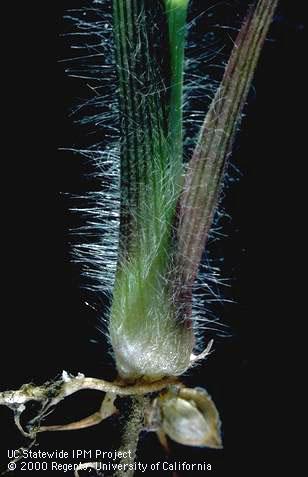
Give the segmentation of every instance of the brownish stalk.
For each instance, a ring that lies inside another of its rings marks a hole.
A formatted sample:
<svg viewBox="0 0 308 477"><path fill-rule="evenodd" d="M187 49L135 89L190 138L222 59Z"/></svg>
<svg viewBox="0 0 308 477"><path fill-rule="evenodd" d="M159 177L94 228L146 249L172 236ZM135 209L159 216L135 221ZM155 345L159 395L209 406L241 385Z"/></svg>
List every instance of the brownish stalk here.
<svg viewBox="0 0 308 477"><path fill-rule="evenodd" d="M205 118L198 142L187 170L183 192L178 205L178 215L176 265L177 276L176 281L176 296L186 316L190 314L191 289L196 276L218 201L227 161L230 154L259 57L278 2L278 0L259 0L255 6L251 8L238 34L220 86L212 102L209 110Z"/></svg>

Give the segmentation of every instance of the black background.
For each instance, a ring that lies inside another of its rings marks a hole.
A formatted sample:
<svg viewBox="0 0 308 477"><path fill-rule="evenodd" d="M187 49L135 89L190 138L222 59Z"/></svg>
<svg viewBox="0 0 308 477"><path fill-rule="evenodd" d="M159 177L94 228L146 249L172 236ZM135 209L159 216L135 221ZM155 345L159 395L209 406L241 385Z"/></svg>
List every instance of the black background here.
<svg viewBox="0 0 308 477"><path fill-rule="evenodd" d="M82 133L68 118L67 110L84 92L81 82L66 77L63 66L55 60L66 56L66 44L57 38L63 27L62 18L66 8L83 3L64 0L51 8L45 5L30 10L26 8L3 14L7 22L4 43L2 101L3 105L2 184L2 213L3 265L2 269L1 390L18 387L25 382L41 383L60 374L62 370L110 379L114 376L113 364L102 338L96 330L97 312L85 305L85 297L81 291L78 270L69 262L69 229L74 221L67 209L68 201L60 192L78 192L84 185L80 176L83 166L70 156L57 151L58 147L75 141ZM263 193L269 171L275 170L278 184L280 167L286 169L294 154L291 138L295 138L301 89L299 68L302 61L303 27L303 8L286 0L281 2L260 62L232 160L243 175L228 191L224 206L233 219L225 223L227 236L215 250L224 254L223 275L231 278L231 295L237 303L219 308L221 320L230 326L231 336L216 341L215 352L206 364L185 378L186 384L206 387L214 399L222 417L224 450L218 451L191 449L173 445L174 458L181 461L208 462L213 465L215 475L246 474L252 465L260 466L263 458L263 445L254 443L256 405L255 392L262 394L262 374L253 374L251 363L261 352L267 320L271 319L262 289L263 284L247 254L247 249L258 252L259 244L266 233L264 220L270 208L270 216L275 217L277 202L274 183L270 195L271 201L264 203ZM40 437L40 449L117 449L121 426L115 418L97 427L79 432L47 434ZM100 404L100 394L84 392L67 400L51 418L50 422L68 422L94 412ZM11 411L0 408L2 436L0 462L5 464L7 450L26 444L13 426ZM162 460L163 456L154 435L146 435L141 445L139 459L145 462ZM275 272L261 258L261 277ZM233 10L243 11L247 2L228 3ZM221 24L229 23L220 5ZM194 1L200 11L202 2ZM99 340L95 345L90 339Z"/></svg>

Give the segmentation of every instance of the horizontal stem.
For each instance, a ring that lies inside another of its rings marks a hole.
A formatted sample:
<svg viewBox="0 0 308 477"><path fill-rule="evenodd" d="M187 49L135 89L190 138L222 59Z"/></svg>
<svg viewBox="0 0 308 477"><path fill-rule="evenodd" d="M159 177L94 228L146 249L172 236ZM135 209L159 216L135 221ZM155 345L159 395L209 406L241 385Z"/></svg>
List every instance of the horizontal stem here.
<svg viewBox="0 0 308 477"><path fill-rule="evenodd" d="M138 383L130 385L114 383L95 378L87 377L80 375L76 377L70 377L40 386L36 386L31 384L25 384L18 390L5 391L0 393L0 405L4 405L13 408L19 407L30 401L34 401L41 402L46 401L50 402L48 407L56 405L65 398L79 391L87 389L105 392L114 393L120 396L143 395L161 390L168 386L177 382L176 378L168 378L151 383Z"/></svg>

